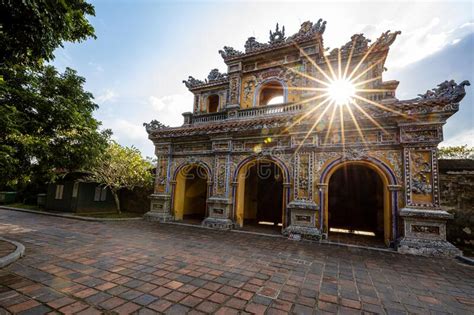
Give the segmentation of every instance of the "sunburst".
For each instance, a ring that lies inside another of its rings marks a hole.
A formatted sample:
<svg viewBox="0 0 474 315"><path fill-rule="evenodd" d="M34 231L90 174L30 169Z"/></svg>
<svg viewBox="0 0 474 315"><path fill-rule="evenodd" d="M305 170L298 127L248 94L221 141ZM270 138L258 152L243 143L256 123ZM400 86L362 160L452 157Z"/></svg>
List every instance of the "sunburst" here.
<svg viewBox="0 0 474 315"><path fill-rule="evenodd" d="M297 152L321 121L326 114L329 113L327 124L326 134L324 138L324 144L326 144L329 136L333 131L333 126L338 132L340 129L340 137L343 148L345 145L345 123L344 118L346 111L356 129L363 143L367 145L364 133L354 111L360 112L362 116L383 132L387 133L380 123L363 108L370 105L406 118L410 118L405 114L393 108L387 106L381 103L370 99L364 95L372 93L383 93L391 90L374 88L364 88L367 84L382 79L378 76L363 80L364 75L377 66L384 62L385 56L376 60L363 70L361 67L373 50L376 45L371 45L360 59L355 66L351 63L354 56L355 39L354 39L345 65L342 64L342 60L341 51L339 50L337 58L337 66L333 66L327 55L324 55L325 64L328 71L326 71L317 63L300 47L295 43L301 54L317 71L316 76L311 75L290 67L288 69L297 75L317 83L322 87L290 87L291 90L307 91L316 95L298 103L312 103L317 101L318 103L297 119L289 126L284 130L287 131L304 120L306 121L310 118L315 119L313 123L296 150ZM339 117L340 125L335 127L333 123L337 113Z"/></svg>

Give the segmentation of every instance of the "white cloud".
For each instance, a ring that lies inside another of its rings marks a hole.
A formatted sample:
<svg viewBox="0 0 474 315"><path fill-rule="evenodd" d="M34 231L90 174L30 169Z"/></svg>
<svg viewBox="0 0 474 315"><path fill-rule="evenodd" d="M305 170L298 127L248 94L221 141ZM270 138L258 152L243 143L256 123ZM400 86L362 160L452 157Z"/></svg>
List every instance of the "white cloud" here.
<svg viewBox="0 0 474 315"><path fill-rule="evenodd" d="M96 73L100 73L104 72L104 71L103 67L99 64L94 62L89 62L88 65L92 67Z"/></svg>
<svg viewBox="0 0 474 315"><path fill-rule="evenodd" d="M147 138L147 134L144 127L140 124L136 123L123 119L116 119L107 122L107 128L111 128L115 134L113 136L114 140L121 141L133 142L142 140Z"/></svg>
<svg viewBox="0 0 474 315"><path fill-rule="evenodd" d="M157 120L166 125L175 126L182 125L183 121L182 113L187 112L192 110L193 102L193 97L191 93L187 93L186 95L182 94L176 94L164 96L163 97L151 96L148 99L150 106L152 110L152 114L150 117Z"/></svg>
<svg viewBox="0 0 474 315"><path fill-rule="evenodd" d="M454 146L467 145L471 147L474 147L474 128L472 128L464 131L452 137L447 139L440 144L441 147L450 146Z"/></svg>
<svg viewBox="0 0 474 315"><path fill-rule="evenodd" d="M117 96L117 95L114 90L110 89L107 89L101 94L94 98L99 104L114 101Z"/></svg>
<svg viewBox="0 0 474 315"><path fill-rule="evenodd" d="M192 110L193 102L193 96L191 92L185 94L175 94L163 96L152 96L145 97L145 101L141 97L128 99L123 95L117 96L114 105L118 107L114 109L109 106L101 107L102 121L102 127L110 129L113 131L112 139L126 146L134 146L138 148L144 156L152 156L154 151L153 143L149 140L143 123L155 119L166 125L173 126L179 126L183 124L183 118L181 113ZM122 100L128 107L124 115ZM118 110L120 106L122 110Z"/></svg>
<svg viewBox="0 0 474 315"><path fill-rule="evenodd" d="M455 45L465 36L470 33L474 32L474 23L464 23L455 27L449 28L441 22L439 18L435 17L425 25L416 28L412 28L407 30L403 29L401 34L397 39L391 48L390 56L387 61L388 68L400 68L418 61L443 49L448 45ZM383 32L390 29L395 30L401 29L398 21L384 20L376 25L371 25L361 24L358 27L366 36L374 41Z"/></svg>
<svg viewBox="0 0 474 315"><path fill-rule="evenodd" d="M153 156L154 151L152 142L148 139L148 135L145 129L142 124L137 122L134 120L128 120L120 118L115 118L117 119L103 120L103 128L107 128L112 129L113 132L112 139L124 146L133 146L137 148L142 152L143 156Z"/></svg>

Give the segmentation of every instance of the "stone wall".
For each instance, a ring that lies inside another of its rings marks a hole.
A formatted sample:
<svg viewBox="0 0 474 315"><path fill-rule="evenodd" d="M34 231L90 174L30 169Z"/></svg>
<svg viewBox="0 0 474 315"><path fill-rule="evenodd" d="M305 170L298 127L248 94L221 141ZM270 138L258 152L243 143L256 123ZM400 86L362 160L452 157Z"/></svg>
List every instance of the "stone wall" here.
<svg viewBox="0 0 474 315"><path fill-rule="evenodd" d="M454 219L448 222L447 229L447 237L449 241L464 250L466 254L474 254L474 160L439 160L440 201L442 206L447 210L454 215Z"/></svg>

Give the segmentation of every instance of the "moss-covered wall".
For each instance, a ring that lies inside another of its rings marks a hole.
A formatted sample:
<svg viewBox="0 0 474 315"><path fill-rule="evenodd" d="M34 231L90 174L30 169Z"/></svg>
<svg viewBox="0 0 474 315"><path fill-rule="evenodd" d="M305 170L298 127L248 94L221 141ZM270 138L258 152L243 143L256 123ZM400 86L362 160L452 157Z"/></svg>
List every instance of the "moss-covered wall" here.
<svg viewBox="0 0 474 315"><path fill-rule="evenodd" d="M439 163L440 174L439 178L440 184L440 193L441 205L454 215L454 219L448 222L447 229L447 236L448 240L458 246L465 251L469 251L470 254L474 254L474 160L440 160Z"/></svg>

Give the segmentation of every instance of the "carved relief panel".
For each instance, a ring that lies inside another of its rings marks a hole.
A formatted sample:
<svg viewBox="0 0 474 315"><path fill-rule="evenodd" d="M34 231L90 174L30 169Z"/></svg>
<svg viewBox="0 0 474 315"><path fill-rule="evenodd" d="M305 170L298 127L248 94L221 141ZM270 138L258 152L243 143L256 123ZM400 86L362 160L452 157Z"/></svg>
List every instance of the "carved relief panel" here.
<svg viewBox="0 0 474 315"><path fill-rule="evenodd" d="M227 181L228 168L229 164L228 163L228 155L218 155L215 157L214 168L214 181L213 196L218 197L226 197L227 185L228 179Z"/></svg>
<svg viewBox="0 0 474 315"><path fill-rule="evenodd" d="M405 148L405 181L406 189L407 205L424 207L435 206L439 206L438 193L438 187L436 149L434 148Z"/></svg>
<svg viewBox="0 0 474 315"><path fill-rule="evenodd" d="M239 104L240 90L240 78L238 74L234 74L230 77L229 86L229 98L228 103L231 104Z"/></svg>
<svg viewBox="0 0 474 315"><path fill-rule="evenodd" d="M405 126L400 129L400 143L432 143L437 144L443 140L442 125L424 125L422 126Z"/></svg>
<svg viewBox="0 0 474 315"><path fill-rule="evenodd" d="M297 154L296 159L295 180L294 193L295 199L304 200L310 200L313 198L312 193L312 184L313 162L313 152L302 152Z"/></svg>
<svg viewBox="0 0 474 315"><path fill-rule="evenodd" d="M166 187L168 179L168 163L169 159L168 156L159 156L158 158L156 171L155 186L154 192L157 193L165 193L166 191Z"/></svg>
<svg viewBox="0 0 474 315"><path fill-rule="evenodd" d="M168 186L167 188L169 174L169 170L170 166L169 164L171 145L168 143L163 143L159 144L155 144L155 154L157 158L156 171L154 193L164 193L168 191Z"/></svg>

